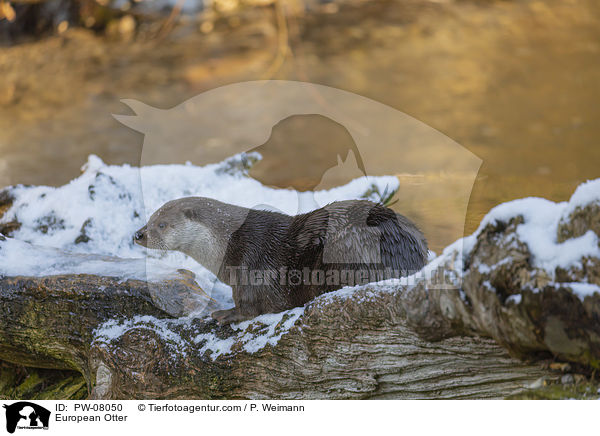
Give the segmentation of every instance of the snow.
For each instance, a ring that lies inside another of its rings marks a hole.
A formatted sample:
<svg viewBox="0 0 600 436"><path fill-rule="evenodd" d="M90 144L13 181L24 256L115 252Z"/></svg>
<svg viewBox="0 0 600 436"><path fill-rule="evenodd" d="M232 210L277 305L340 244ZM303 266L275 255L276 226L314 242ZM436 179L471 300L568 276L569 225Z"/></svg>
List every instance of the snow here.
<svg viewBox="0 0 600 436"><path fill-rule="evenodd" d="M570 288L582 301L585 297L594 295L595 294L600 294L600 286L593 284L577 282L570 283L562 283L561 285L570 287Z"/></svg>
<svg viewBox="0 0 600 436"><path fill-rule="evenodd" d="M508 256L495 264L494 265L480 264L477 265L478 272L483 275L488 274L498 268L506 264L510 264L513 260L512 256Z"/></svg>
<svg viewBox="0 0 600 436"><path fill-rule="evenodd" d="M155 317L146 315L144 316L137 315L133 319L122 321L114 320L110 320L101 325L93 331L94 343L108 345L111 341L120 337L129 331L136 328L143 328L152 330L161 337L171 350L185 357L187 346L186 341L174 331L173 325L189 324L191 318L184 318L177 320L159 319Z"/></svg>
<svg viewBox="0 0 600 436"><path fill-rule="evenodd" d="M522 299L522 295L520 294L513 294L508 297L506 301L507 303L512 302L513 302L518 305L521 301Z"/></svg>
<svg viewBox="0 0 600 436"><path fill-rule="evenodd" d="M226 338L220 338L214 331L207 333L196 333L192 340L199 347L196 353L203 355L208 352L212 361L222 355L228 355L235 351L231 348L236 344L243 350L249 353L256 353L268 345L276 345L283 335L287 334L296 324L298 320L304 312L304 306L275 314L265 314L244 322L230 325L236 334ZM179 356L185 356L188 352L189 344L177 331L181 327L188 331L194 331L193 316L176 319L161 319L151 316L136 316L132 319L126 320L110 320L104 323L93 332L94 344L106 346L129 331L136 328L150 329L162 338L172 351Z"/></svg>
<svg viewBox="0 0 600 436"><path fill-rule="evenodd" d="M237 334L226 339L218 338L215 333L204 333L197 335L194 339L194 343L201 344L200 355L210 350L212 360L221 355L231 354L233 344L241 344L243 350L249 353L254 353L262 349L268 345L276 345L283 335L287 333L295 325L297 321L304 312L305 307L300 307L274 314L265 314L244 322L230 325Z"/></svg>

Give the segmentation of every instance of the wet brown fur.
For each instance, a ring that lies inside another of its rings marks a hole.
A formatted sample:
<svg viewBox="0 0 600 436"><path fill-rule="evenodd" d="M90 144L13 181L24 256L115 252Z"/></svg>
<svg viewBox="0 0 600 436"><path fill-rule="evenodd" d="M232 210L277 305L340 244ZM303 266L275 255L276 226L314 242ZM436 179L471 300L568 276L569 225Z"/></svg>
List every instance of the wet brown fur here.
<svg viewBox="0 0 600 436"><path fill-rule="evenodd" d="M220 280L232 286L235 308L213 312L213 317L222 323L238 322L265 313L278 312L303 305L318 295L340 288L343 284L312 283L301 280L291 282L285 275L282 283L282 271L321 271L325 276L335 271L353 271L380 272L385 269L395 271L395 277L420 270L426 262L428 250L424 236L411 221L380 204L364 200L355 200L336 202L306 214L291 216L276 212L243 208L200 197L191 197L169 202L157 211L139 232L145 235L146 241L135 241L151 248L179 250L191 256L217 274ZM265 280L260 284L241 283L241 271L260 271ZM177 233L175 239L187 238L180 246L173 245L173 231L197 227L198 239L192 234ZM347 257L359 256L359 261L346 262ZM167 224L170 228L158 229L159 223ZM148 244L152 233L155 241ZM223 258L213 264L213 258Z"/></svg>

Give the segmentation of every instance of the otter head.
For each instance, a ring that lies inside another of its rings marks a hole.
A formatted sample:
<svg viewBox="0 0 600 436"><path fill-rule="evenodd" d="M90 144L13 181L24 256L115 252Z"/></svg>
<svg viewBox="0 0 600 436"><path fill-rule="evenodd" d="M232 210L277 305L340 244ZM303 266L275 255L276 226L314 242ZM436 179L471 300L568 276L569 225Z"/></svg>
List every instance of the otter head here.
<svg viewBox="0 0 600 436"><path fill-rule="evenodd" d="M168 202L156 211L150 218L147 224L136 232L133 237L135 243L151 249L173 250L185 253L216 274L219 268L227 246L231 232L230 227L233 223L232 215L228 213L229 209L242 209L210 199L199 197L189 197Z"/></svg>

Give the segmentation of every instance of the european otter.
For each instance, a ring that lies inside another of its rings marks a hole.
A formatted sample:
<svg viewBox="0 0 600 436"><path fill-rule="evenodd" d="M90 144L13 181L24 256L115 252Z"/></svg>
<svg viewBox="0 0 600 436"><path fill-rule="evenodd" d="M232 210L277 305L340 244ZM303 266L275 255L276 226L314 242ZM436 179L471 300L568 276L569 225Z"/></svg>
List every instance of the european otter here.
<svg viewBox="0 0 600 436"><path fill-rule="evenodd" d="M428 252L426 238L411 221L380 204L364 200L354 200L335 202L311 212L295 216L269 211L249 209L201 197L189 197L168 202L153 214L146 225L134 234L135 242L148 248L180 251L190 256L232 287L235 308L213 312L212 317L223 324L249 319L264 313L278 312L302 305L318 295L344 286L406 275L421 269L426 261Z"/></svg>

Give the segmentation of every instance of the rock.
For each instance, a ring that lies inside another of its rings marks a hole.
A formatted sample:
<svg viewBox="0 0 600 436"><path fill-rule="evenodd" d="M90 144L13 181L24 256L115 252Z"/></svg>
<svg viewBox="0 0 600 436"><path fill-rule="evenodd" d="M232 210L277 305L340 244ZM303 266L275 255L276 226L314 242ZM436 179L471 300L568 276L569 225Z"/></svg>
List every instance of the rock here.
<svg viewBox="0 0 600 436"><path fill-rule="evenodd" d="M556 281L560 283L587 283L600 286L600 259L593 257L583 257L577 266L566 268L557 268L555 272L556 276Z"/></svg>

